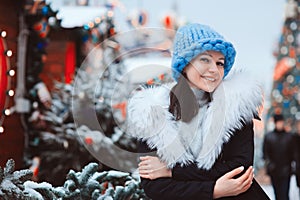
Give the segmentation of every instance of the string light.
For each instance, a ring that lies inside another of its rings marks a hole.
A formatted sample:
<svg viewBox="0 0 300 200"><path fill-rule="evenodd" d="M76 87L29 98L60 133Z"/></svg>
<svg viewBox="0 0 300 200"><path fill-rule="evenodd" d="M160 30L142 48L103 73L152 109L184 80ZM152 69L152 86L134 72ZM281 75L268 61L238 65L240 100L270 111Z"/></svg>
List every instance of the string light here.
<svg viewBox="0 0 300 200"><path fill-rule="evenodd" d="M14 96L14 92L11 88L11 90L8 90L7 93L10 97Z"/></svg>
<svg viewBox="0 0 300 200"><path fill-rule="evenodd" d="M101 18L100 17L96 17L95 19L95 23L99 24L101 22Z"/></svg>
<svg viewBox="0 0 300 200"><path fill-rule="evenodd" d="M112 18L114 14L113 11L108 11L107 14L108 17Z"/></svg>
<svg viewBox="0 0 300 200"><path fill-rule="evenodd" d="M7 36L7 32L5 31L1 31L1 37L5 38Z"/></svg>
<svg viewBox="0 0 300 200"><path fill-rule="evenodd" d="M3 113L5 114L3 115L9 116L11 113L10 109L5 109Z"/></svg>
<svg viewBox="0 0 300 200"><path fill-rule="evenodd" d="M8 75L12 77L13 76L15 75L15 70L12 69L8 71Z"/></svg>
<svg viewBox="0 0 300 200"><path fill-rule="evenodd" d="M88 24L89 28L93 28L94 27L94 23L93 22L89 22Z"/></svg>
<svg viewBox="0 0 300 200"><path fill-rule="evenodd" d="M12 55L12 51L10 50L8 50L5 52L6 56L11 57Z"/></svg>
<svg viewBox="0 0 300 200"><path fill-rule="evenodd" d="M5 31L0 31L1 40L0 40L3 53L2 51L2 57L0 57L6 61L6 65L4 69L4 70L6 69L7 70L6 74L8 77L12 77L16 74L15 70L11 69L10 64L10 62L8 58L12 56L13 54L12 50L8 49L7 50L7 45L5 39L3 39L7 37L7 32ZM6 92L7 97L6 96L5 101L2 108L0 108L5 110L3 110L3 114L0 118L0 133L4 133L3 123L6 116L8 116L14 113L15 109L14 107L10 108L5 108L5 105L7 105L9 99L8 98L14 96L15 93L14 90L10 89L10 78L7 79L8 82L6 86L8 88ZM6 56L7 58L4 57Z"/></svg>

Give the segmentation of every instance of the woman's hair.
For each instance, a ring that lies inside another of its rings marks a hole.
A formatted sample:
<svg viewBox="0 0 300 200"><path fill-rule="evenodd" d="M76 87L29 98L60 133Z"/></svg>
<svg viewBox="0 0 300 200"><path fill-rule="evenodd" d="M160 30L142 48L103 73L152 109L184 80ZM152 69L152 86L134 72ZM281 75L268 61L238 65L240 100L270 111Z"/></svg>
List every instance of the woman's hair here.
<svg viewBox="0 0 300 200"><path fill-rule="evenodd" d="M171 89L170 94L170 99L169 112L173 114L175 118L175 120L181 120L184 122L190 122L197 114L199 110L199 105L197 101L196 97L194 93L190 87L187 81L186 73L182 73L178 80L177 84ZM205 92L205 94L203 98L208 99L209 102L210 100L210 96L208 92Z"/></svg>

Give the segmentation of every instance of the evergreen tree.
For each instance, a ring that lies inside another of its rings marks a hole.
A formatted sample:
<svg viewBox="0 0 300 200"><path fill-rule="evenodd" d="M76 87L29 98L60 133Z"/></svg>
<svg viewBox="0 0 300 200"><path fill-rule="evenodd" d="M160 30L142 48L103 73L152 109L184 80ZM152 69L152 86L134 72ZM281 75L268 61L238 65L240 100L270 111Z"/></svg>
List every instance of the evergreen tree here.
<svg viewBox="0 0 300 200"><path fill-rule="evenodd" d="M277 63L274 70L273 85L271 95L271 103L270 108L268 112L268 118L272 117L273 114L283 114L286 120L288 128L294 129L296 120L300 120L300 8L300 0L287 0L285 11L285 19L282 30L278 45L278 48L274 51L274 55L277 59Z"/></svg>
<svg viewBox="0 0 300 200"><path fill-rule="evenodd" d="M83 168L81 172L75 172L74 170L70 170L63 185L64 186L54 187L49 183L45 182L39 183L31 181L32 171L27 169L18 171L14 171L15 165L14 160L8 160L4 169L0 168L0 199L7 200L13 199L24 200L54 200L58 199L65 200L82 200L86 199L97 200L104 200L113 199L124 200L131 199L135 200L142 199L148 200L138 180L134 179L129 173L118 171L108 171L98 172L99 167L97 163L90 163Z"/></svg>

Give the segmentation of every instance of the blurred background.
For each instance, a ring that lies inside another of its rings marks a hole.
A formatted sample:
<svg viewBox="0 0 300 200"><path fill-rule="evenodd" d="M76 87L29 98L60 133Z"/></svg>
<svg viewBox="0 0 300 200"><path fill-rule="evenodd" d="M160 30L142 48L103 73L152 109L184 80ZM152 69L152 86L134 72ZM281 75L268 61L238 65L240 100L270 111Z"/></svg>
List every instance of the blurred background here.
<svg viewBox="0 0 300 200"><path fill-rule="evenodd" d="M128 180L128 176L134 176L135 162L128 158L128 152L136 152L136 141L126 135L125 121L127 100L133 91L141 86L146 87L158 85L172 81L170 70L172 46L172 41L175 31L182 25L194 22L210 25L233 43L237 50L237 58L234 67L246 69L249 74L261 82L264 90L264 104L260 114L262 121L255 121L255 161L256 177L270 197L274 199L273 190L266 172L262 152L262 145L265 134L274 129L273 114L282 114L285 118L285 129L292 133L296 132L296 124L300 117L300 0L290 0L241 1L235 0L219 1L215 0L205 1L151 0L0 0L0 60L1 64L0 75L0 164L2 168L14 170L29 169L34 173L27 179L39 183L45 181L55 187L66 184L66 178L70 168L78 172L91 162L97 163L97 171L117 170L131 172L127 174L111 174L113 184L120 185L120 179ZM299 191L293 174L291 180L290 199L299 200ZM10 191L21 194L25 186L15 185L18 189L0 189L0 196ZM5 179L5 173L0 172L2 184ZM42 196L41 192L28 185L26 187L36 191ZM136 198L142 198L142 193L136 192ZM15 177L14 185L22 177ZM7 162L11 157L15 163ZM46 188L38 184L37 188ZM91 112L95 119L90 118Z"/></svg>

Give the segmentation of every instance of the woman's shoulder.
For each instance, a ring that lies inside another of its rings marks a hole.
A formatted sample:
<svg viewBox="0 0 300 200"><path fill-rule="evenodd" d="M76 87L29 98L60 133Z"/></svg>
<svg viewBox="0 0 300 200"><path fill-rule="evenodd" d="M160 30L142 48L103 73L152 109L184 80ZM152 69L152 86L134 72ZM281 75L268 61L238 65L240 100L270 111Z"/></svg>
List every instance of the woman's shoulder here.
<svg viewBox="0 0 300 200"><path fill-rule="evenodd" d="M173 84L165 84L155 87L145 88L139 91L137 91L129 98L127 106L127 131L129 135L142 139L152 137L152 132L157 132L163 127L167 120L173 118L172 113L168 112L169 102L169 94Z"/></svg>
<svg viewBox="0 0 300 200"><path fill-rule="evenodd" d="M153 86L145 88L146 87L140 88L140 89L133 92L133 95L130 96L128 100L128 105L133 106L134 106L138 103L142 103L145 105L160 105L165 103L169 98L169 94L172 88L175 84L176 83L167 83L169 84L164 84L157 86Z"/></svg>

